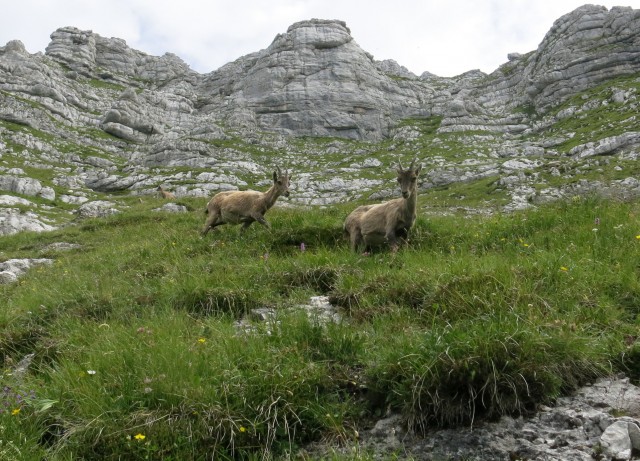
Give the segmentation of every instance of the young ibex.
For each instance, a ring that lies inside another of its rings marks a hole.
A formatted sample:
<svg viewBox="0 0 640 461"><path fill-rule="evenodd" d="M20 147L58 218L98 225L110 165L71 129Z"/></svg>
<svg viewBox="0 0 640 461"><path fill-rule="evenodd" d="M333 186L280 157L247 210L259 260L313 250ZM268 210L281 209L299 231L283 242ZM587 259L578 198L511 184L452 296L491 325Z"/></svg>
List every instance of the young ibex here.
<svg viewBox="0 0 640 461"><path fill-rule="evenodd" d="M205 211L208 215L202 231L203 236L207 234L209 230L223 224L243 224L241 231L243 231L256 221L268 228L272 226L265 220L264 215L275 203L280 195L289 196L290 177L288 170L283 174L278 166L273 174L273 184L270 189L265 192L260 192L251 190L243 191L226 191L217 193L208 203Z"/></svg>
<svg viewBox="0 0 640 461"><path fill-rule="evenodd" d="M409 230L415 221L417 212L417 179L423 165L414 166L415 158L406 171L399 162L397 170L397 179L403 196L380 204L360 206L347 216L344 225L345 234L349 237L352 250L356 252L363 243L367 252L373 248L388 243L393 252L398 250L399 241L406 240Z"/></svg>
<svg viewBox="0 0 640 461"><path fill-rule="evenodd" d="M162 186L158 186L157 190L158 192L158 196L161 198L166 199L175 200L176 198L174 194L170 192L165 190Z"/></svg>

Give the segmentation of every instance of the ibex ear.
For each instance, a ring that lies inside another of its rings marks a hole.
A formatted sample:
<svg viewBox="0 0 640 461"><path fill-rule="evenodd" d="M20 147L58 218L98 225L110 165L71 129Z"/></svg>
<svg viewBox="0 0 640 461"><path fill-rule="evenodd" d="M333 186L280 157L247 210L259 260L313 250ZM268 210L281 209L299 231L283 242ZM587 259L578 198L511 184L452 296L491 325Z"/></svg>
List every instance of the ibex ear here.
<svg viewBox="0 0 640 461"><path fill-rule="evenodd" d="M415 174L418 175L420 172L422 168L422 164L421 163L419 164L418 165L415 170Z"/></svg>
<svg viewBox="0 0 640 461"><path fill-rule="evenodd" d="M274 183L277 182L278 176L276 171L274 171L273 174L273 179Z"/></svg>

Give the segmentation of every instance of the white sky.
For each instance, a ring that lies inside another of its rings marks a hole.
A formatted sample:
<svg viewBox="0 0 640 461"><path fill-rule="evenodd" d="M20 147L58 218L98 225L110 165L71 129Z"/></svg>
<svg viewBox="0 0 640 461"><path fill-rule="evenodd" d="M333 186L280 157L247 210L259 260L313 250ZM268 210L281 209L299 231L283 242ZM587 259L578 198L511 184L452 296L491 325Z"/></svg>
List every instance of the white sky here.
<svg viewBox="0 0 640 461"><path fill-rule="evenodd" d="M425 70L440 76L451 77L476 68L489 73L507 61L507 54L512 52L525 53L536 49L557 18L590 1L571 0L259 0L4 0L0 12L0 47L15 39L22 41L30 53L43 52L50 41L50 34L60 27L72 26L108 37L123 38L130 47L155 56L170 52L179 56L193 69L201 73L208 73L244 55L267 48L277 34L285 32L293 22L314 18L344 20L351 31L351 35L362 49L372 54L376 60L392 59L419 76ZM640 0L594 1L609 8L619 5L640 9Z"/></svg>

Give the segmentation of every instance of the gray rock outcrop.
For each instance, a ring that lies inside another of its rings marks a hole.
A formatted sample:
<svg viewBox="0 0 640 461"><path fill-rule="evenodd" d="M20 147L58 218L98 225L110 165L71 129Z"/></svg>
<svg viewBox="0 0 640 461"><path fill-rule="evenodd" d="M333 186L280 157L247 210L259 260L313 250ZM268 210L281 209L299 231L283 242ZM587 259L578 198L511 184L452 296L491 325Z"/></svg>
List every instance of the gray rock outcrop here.
<svg viewBox="0 0 640 461"><path fill-rule="evenodd" d="M249 114L244 120L252 127L288 134L324 136L339 136L357 139L379 139L387 134L394 121L406 116L427 116L431 114L429 105L422 104L417 86L396 81L385 70L395 71L401 68L388 65L377 66L373 58L357 45L343 21L313 20L295 23L285 33L277 36L268 48L206 76L199 90L208 100L205 108L215 104L232 108L240 107ZM246 70L243 79L233 73Z"/></svg>
<svg viewBox="0 0 640 461"><path fill-rule="evenodd" d="M54 230L56 227L42 221L42 218L33 212L22 212L21 210L14 208L0 208L0 236L14 234L20 232L41 232Z"/></svg>
<svg viewBox="0 0 640 461"><path fill-rule="evenodd" d="M503 211L516 210L575 194L602 191L611 196L634 198L640 191L633 183L640 142L640 122L635 115L640 107L640 92L632 77L640 71L640 10L585 5L558 19L535 51L510 53L505 63L489 75L475 69L450 79L425 72L418 77L393 60L377 61L358 45L344 21L313 19L294 23L263 50L243 56L208 74L198 74L175 55L151 56L130 48L124 40L66 26L54 31L45 53L30 54L17 39L0 48L0 192L23 198L33 197L32 204L1 205L5 230L10 219L12 229L34 229L39 226L14 223L31 215L46 229L45 206L67 205L80 215L104 194L123 193L139 196L151 195L158 184L165 184L182 197L207 197L218 191L265 186L274 162L287 165L294 173L291 204L324 206L356 199L387 199L396 193L388 174L398 151L402 157L417 155L426 167L421 193L486 181L509 200L497 202ZM605 109L618 112L594 132L584 134L575 122ZM606 158L622 165L605 182L591 174L608 166ZM329 142L304 142L306 136L332 138ZM57 217L61 224L72 219L72 212Z"/></svg>

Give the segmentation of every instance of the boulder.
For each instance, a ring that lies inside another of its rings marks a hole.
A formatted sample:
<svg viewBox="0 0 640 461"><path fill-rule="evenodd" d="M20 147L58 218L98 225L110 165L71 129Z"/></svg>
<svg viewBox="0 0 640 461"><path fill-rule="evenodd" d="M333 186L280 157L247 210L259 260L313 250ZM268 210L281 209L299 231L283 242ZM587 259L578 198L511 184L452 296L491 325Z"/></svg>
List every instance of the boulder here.
<svg viewBox="0 0 640 461"><path fill-rule="evenodd" d="M0 236L5 235L9 235L24 231L37 232L50 231L55 229L54 226L44 223L38 215L32 212L23 213L19 209L11 208L0 208Z"/></svg>
<svg viewBox="0 0 640 461"><path fill-rule="evenodd" d="M91 201L83 204L78 208L77 213L80 218L100 218L110 216L120 212L114 207L117 206L113 203L108 201Z"/></svg>
<svg viewBox="0 0 640 461"><path fill-rule="evenodd" d="M15 282L20 277L26 273L30 269L34 266L44 264L49 265L53 264L53 260L44 258L34 258L32 259L11 259L0 263L0 284L6 284Z"/></svg>

